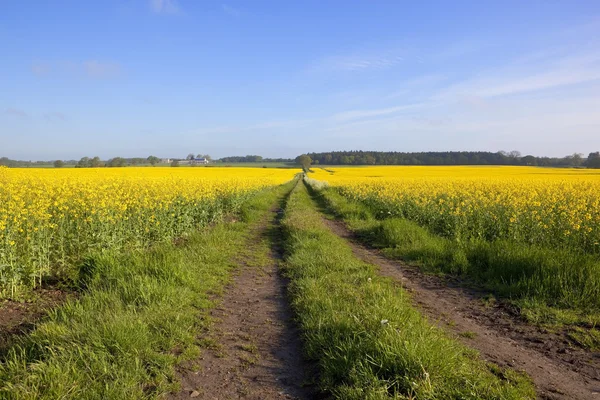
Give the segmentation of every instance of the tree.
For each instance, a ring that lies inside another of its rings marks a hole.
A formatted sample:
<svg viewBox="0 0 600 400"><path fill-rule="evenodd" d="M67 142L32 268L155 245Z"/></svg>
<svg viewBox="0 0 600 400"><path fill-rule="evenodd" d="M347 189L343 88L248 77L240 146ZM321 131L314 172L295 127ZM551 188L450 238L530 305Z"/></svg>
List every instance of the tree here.
<svg viewBox="0 0 600 400"><path fill-rule="evenodd" d="M302 168L306 171L309 169L312 162L312 158L305 154L298 156L295 160L296 163L302 166Z"/></svg>
<svg viewBox="0 0 600 400"><path fill-rule="evenodd" d="M89 157L82 157L78 162L76 167L81 168L85 168L90 167L90 161Z"/></svg>
<svg viewBox="0 0 600 400"><path fill-rule="evenodd" d="M56 160L55 162L54 160L53 166L54 164L54 168L60 168L64 167L65 163L61 160Z"/></svg>
<svg viewBox="0 0 600 400"><path fill-rule="evenodd" d="M160 162L160 159L157 157L152 155L148 157L147 160L152 166L154 166Z"/></svg>
<svg viewBox="0 0 600 400"><path fill-rule="evenodd" d="M204 154L199 154L198 153L197 158L203 158L209 161L213 160L212 159L210 155L206 154L202 155Z"/></svg>
<svg viewBox="0 0 600 400"><path fill-rule="evenodd" d="M102 167L103 165L103 164L99 157L97 156L90 161L90 167L95 168Z"/></svg>
<svg viewBox="0 0 600 400"><path fill-rule="evenodd" d="M124 158L118 157L116 157L108 161L107 166L110 167L123 167L126 165L126 161Z"/></svg>
<svg viewBox="0 0 600 400"><path fill-rule="evenodd" d="M537 165L537 161L535 157L531 155L527 155L521 158L521 163L524 165L531 166L535 166Z"/></svg>
<svg viewBox="0 0 600 400"><path fill-rule="evenodd" d="M572 166L579 167L583 164L584 160L583 159L583 154L579 153L575 153L573 154L565 157L565 161L568 165Z"/></svg>
<svg viewBox="0 0 600 400"><path fill-rule="evenodd" d="M590 153L586 162L586 166L589 168L593 168L598 169L600 168L600 152L592 152L594 153Z"/></svg>
<svg viewBox="0 0 600 400"><path fill-rule="evenodd" d="M180 165L178 160L173 160L170 165L172 166L170 167L179 167Z"/></svg>
<svg viewBox="0 0 600 400"><path fill-rule="evenodd" d="M193 153L190 153L186 158L186 160L193 160L195 157Z"/></svg>

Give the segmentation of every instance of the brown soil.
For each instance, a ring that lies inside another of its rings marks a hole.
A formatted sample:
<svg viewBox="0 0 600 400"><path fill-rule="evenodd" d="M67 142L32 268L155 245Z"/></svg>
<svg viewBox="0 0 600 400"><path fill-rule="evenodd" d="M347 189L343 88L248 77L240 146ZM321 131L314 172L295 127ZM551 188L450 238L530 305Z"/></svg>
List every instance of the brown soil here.
<svg viewBox="0 0 600 400"><path fill-rule="evenodd" d="M336 234L349 241L355 256L370 264L378 266L382 275L392 278L410 292L414 302L430 320L444 327L466 345L479 351L483 358L498 365L525 372L532 378L540 399L600 399L600 352L587 352L581 349L572 348L560 333L553 333L526 323L507 305L497 302L488 305L483 299L486 293L460 286L459 282L424 274L416 268L383 257L377 250L368 248L358 242L350 231L340 221L332 221L324 218L325 223Z"/></svg>
<svg viewBox="0 0 600 400"><path fill-rule="evenodd" d="M240 266L220 304L211 314L216 321L209 335L209 342L213 342L194 363L194 368L181 372L182 391L169 397L176 399L198 398L205 399L313 399L316 392L309 380L312 367L303 361L299 336L292 319L293 315L287 303L284 279L279 275L278 264L281 258L279 249L274 245L271 249L268 262L262 261L258 267L248 254L265 240L275 243L273 236L277 234L276 215L279 211L274 208L269 216L251 234L247 250L239 259Z"/></svg>
<svg viewBox="0 0 600 400"><path fill-rule="evenodd" d="M35 323L46 314L50 310L63 303L69 296L69 292L56 289L38 289L33 292L32 300L20 302L7 300L0 302L0 353L3 353L10 345L17 336L25 334L30 331L35 327Z"/></svg>

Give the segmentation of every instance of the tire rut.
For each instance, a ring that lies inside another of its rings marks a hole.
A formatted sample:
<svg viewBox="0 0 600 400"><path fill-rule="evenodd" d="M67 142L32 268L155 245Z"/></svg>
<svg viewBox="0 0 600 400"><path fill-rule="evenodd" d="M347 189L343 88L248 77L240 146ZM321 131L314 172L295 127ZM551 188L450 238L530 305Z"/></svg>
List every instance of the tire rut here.
<svg viewBox="0 0 600 400"><path fill-rule="evenodd" d="M535 328L496 308L487 307L475 296L468 289L450 286L439 277L424 274L416 268L385 258L376 250L368 248L359 242L343 222L330 220L323 217L324 223L335 233L348 241L355 256L370 264L378 266L381 274L395 280L410 293L414 303L431 321L449 331L468 347L478 350L483 358L500 366L510 368L527 373L534 382L539 399L600 399L600 371L591 365L576 367L579 363L554 357L552 353L544 354L539 347L539 341L522 333L526 331L531 333Z"/></svg>
<svg viewBox="0 0 600 400"><path fill-rule="evenodd" d="M286 282L279 272L278 264L281 259L281 252L275 239L278 232L278 216L282 211L274 207L267 217L250 233L246 251L238 259L239 267L219 305L210 313L216 321L209 334L216 344L209 349L203 350L199 360L195 364L200 370L184 372L181 377L182 391L169 397L175 399L201 398L206 399L294 399L301 400L313 398L313 388L304 384L310 379L306 372L311 369L302 359L301 343L286 296ZM249 251L264 245L268 240L268 262L257 266Z"/></svg>

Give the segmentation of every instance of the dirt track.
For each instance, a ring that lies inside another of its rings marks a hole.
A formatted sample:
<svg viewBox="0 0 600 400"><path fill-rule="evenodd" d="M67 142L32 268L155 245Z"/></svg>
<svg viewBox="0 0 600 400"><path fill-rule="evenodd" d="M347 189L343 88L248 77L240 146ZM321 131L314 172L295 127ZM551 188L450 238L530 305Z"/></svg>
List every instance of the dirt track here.
<svg viewBox="0 0 600 400"><path fill-rule="evenodd" d="M587 352L569 348L567 344L561 342L560 337L527 324L513 315L502 304L486 305L482 302L483 293L461 287L441 278L424 274L417 269L381 256L377 250L368 248L356 241L352 233L340 221L332 221L324 218L325 223L336 234L349 241L355 255L366 262L378 266L382 275L388 276L398 282L411 293L414 302L430 320L444 326L466 345L479 351L484 359L500 365L526 372L532 379L538 392L538 396L543 399L600 399L600 354Z"/></svg>
<svg viewBox="0 0 600 400"><path fill-rule="evenodd" d="M302 359L299 335L293 324L291 311L287 303L285 292L285 282L278 272L280 253L276 243L278 209L274 208L268 217L251 234L247 251L240 255L238 273L228 287L219 307L212 311L212 315L217 321L209 336L216 344L203 352L198 362L200 370L196 372L189 370L181 373L182 391L170 397L180 399L198 398L203 399L311 399L315 397L306 372L311 369ZM262 261L252 260L252 254L260 253L259 246L267 246L268 259Z"/></svg>

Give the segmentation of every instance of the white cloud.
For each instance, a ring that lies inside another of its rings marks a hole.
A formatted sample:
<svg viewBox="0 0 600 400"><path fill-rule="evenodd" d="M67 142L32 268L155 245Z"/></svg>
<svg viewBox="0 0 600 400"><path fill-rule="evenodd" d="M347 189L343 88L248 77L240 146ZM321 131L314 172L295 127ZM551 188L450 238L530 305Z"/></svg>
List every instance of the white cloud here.
<svg viewBox="0 0 600 400"><path fill-rule="evenodd" d="M410 113L390 114L373 113L371 118L338 122L324 127L322 139L334 144L338 142L357 148L375 147L388 148L400 145L405 150L484 150L517 149L526 154L561 156L575 152L587 152L598 149L597 133L600 128L600 115L597 111L600 106L600 84L595 84L585 90L558 96L554 94L518 97L495 97L485 100L485 104L474 107L471 103L455 102L423 104L421 108Z"/></svg>
<svg viewBox="0 0 600 400"><path fill-rule="evenodd" d="M150 0L150 5L151 9L154 13L161 14L176 14L180 12L180 8L176 0Z"/></svg>
<svg viewBox="0 0 600 400"><path fill-rule="evenodd" d="M31 69L32 73L38 76L59 77L67 78L78 77L82 77L94 79L104 79L115 78L121 75L122 71L122 67L119 63L94 60L88 60L86 61L69 61L37 63L33 65Z"/></svg>
<svg viewBox="0 0 600 400"><path fill-rule="evenodd" d="M329 56L322 59L313 64L309 69L313 71L340 71L357 72L371 70L383 70L391 68L403 62L405 59L399 50L390 50L376 51L370 50L368 51L356 52L352 54L346 55Z"/></svg>
<svg viewBox="0 0 600 400"><path fill-rule="evenodd" d="M121 68L119 64L107 62L102 62L95 60L90 60L82 63L83 70L88 77L97 79L110 78L118 76L121 72Z"/></svg>
<svg viewBox="0 0 600 400"><path fill-rule="evenodd" d="M27 119L31 116L25 111L20 109L14 108L6 108L4 114L15 117L23 119Z"/></svg>
<svg viewBox="0 0 600 400"><path fill-rule="evenodd" d="M424 104L411 104L407 105L403 105L391 107L376 109L356 110L352 110L338 113L331 116L330 119L334 121L341 122L364 118L381 116L393 114L398 113L404 111L408 111L415 110L421 108Z"/></svg>
<svg viewBox="0 0 600 400"><path fill-rule="evenodd" d="M197 134L227 134L251 131L272 131L296 129L304 127L318 121L317 119L292 119L288 120L276 120L260 122L252 124L240 125L227 125L212 127L206 127L192 130L188 133Z"/></svg>
<svg viewBox="0 0 600 400"><path fill-rule="evenodd" d="M40 76L45 76L49 74L51 70L51 68L49 64L45 63L35 63L31 66L31 70L35 75Z"/></svg>
<svg viewBox="0 0 600 400"><path fill-rule="evenodd" d="M58 121L66 121L67 117L64 113L60 112L49 112L44 115L44 117L47 121L51 122Z"/></svg>
<svg viewBox="0 0 600 400"><path fill-rule="evenodd" d="M222 4L222 10L227 14L234 17L240 17L241 15L241 10L239 9L226 4Z"/></svg>
<svg viewBox="0 0 600 400"><path fill-rule="evenodd" d="M499 70L484 72L482 76L466 80L442 90L435 98L442 99L452 99L470 97L490 98L492 97L513 95L590 82L600 80L600 53L591 53L580 55L569 55L556 59L541 58L541 59L534 58L532 63L520 63Z"/></svg>

